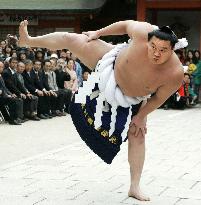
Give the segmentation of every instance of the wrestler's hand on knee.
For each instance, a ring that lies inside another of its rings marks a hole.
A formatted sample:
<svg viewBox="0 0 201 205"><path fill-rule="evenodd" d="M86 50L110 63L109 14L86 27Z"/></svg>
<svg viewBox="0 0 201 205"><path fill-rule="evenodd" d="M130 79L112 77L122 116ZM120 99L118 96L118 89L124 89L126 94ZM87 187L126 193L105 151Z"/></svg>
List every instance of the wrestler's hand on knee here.
<svg viewBox="0 0 201 205"><path fill-rule="evenodd" d="M142 118L137 115L135 116L134 116L130 124L130 126L134 126L135 127L134 136L137 137L140 131L142 133L143 137L144 137L147 132L146 121L147 121L147 117L143 118Z"/></svg>
<svg viewBox="0 0 201 205"><path fill-rule="evenodd" d="M87 32L83 32L81 33L87 36L88 36L88 42L94 40L98 39L100 37L97 31L89 31Z"/></svg>

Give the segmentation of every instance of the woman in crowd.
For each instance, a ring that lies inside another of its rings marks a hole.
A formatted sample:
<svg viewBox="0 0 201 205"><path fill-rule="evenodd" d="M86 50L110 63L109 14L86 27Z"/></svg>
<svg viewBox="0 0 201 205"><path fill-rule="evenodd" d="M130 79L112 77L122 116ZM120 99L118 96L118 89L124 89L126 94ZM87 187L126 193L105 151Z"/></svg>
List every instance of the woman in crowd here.
<svg viewBox="0 0 201 205"><path fill-rule="evenodd" d="M193 59L194 54L193 56L193 50L188 50L187 53L186 57L186 61L189 61L191 65L193 62L194 64Z"/></svg>
<svg viewBox="0 0 201 205"><path fill-rule="evenodd" d="M195 50L194 53L194 60L195 64L197 64L201 61L200 56L200 51L199 50Z"/></svg>
<svg viewBox="0 0 201 205"><path fill-rule="evenodd" d="M67 64L66 71L69 75L70 75L71 79L70 81L65 81L64 83L64 87L73 91L71 92L74 93L78 90L78 82L76 73L74 69L75 65L74 60L72 59L70 59Z"/></svg>
<svg viewBox="0 0 201 205"><path fill-rule="evenodd" d="M42 49L38 48L35 52L35 60L37 60L41 62L45 61L44 60L44 55L45 55Z"/></svg>
<svg viewBox="0 0 201 205"><path fill-rule="evenodd" d="M25 50L21 50L18 54L18 59L19 61L24 62L26 61L27 57Z"/></svg>

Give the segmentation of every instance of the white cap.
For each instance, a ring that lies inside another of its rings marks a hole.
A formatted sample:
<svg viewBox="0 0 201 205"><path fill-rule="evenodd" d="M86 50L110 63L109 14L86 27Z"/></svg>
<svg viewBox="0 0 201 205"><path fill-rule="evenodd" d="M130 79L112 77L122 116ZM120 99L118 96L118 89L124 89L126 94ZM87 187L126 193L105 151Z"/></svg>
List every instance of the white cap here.
<svg viewBox="0 0 201 205"><path fill-rule="evenodd" d="M58 59L58 55L54 53L52 54L51 54L50 58L54 58Z"/></svg>

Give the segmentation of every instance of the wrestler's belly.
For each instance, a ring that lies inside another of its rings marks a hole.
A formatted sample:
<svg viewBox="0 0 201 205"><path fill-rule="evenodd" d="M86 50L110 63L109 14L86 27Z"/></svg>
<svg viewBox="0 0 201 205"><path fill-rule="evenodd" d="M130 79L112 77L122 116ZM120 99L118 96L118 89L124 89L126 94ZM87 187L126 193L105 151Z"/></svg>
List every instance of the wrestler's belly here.
<svg viewBox="0 0 201 205"><path fill-rule="evenodd" d="M151 94L155 92L148 88L146 89L144 89L142 85L137 83L132 83L132 86L130 83L129 84L127 80L123 80L118 74L119 73L116 73L115 78L117 83L124 95L128 96L133 97L145 96Z"/></svg>

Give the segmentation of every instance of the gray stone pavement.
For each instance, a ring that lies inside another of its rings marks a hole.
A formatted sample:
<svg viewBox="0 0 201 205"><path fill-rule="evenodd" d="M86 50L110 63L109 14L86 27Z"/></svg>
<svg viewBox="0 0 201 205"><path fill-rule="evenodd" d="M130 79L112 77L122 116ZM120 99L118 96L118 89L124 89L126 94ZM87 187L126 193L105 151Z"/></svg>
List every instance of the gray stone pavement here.
<svg viewBox="0 0 201 205"><path fill-rule="evenodd" d="M160 109L152 113L148 119L148 133L146 137L146 160L141 181L142 189L153 199L149 202L140 202L134 199L127 197L127 193L129 185L129 167L127 161L127 143L124 143L120 152L111 165L107 165L94 155L78 137L71 123L64 125L73 131L65 134L67 138L77 137L77 140L67 145L36 155L0 166L0 205L103 205L138 205L142 204L153 205L201 205L201 107L197 106L196 108L181 111L177 110L164 110ZM44 131L48 136L48 128ZM63 123L67 123L64 118ZM5 129L9 129L8 125ZM55 123L55 130L57 128Z"/></svg>

